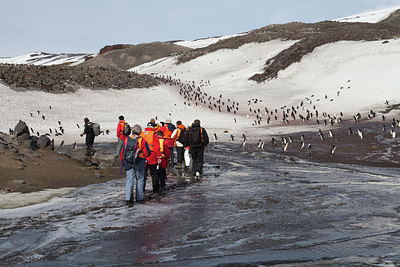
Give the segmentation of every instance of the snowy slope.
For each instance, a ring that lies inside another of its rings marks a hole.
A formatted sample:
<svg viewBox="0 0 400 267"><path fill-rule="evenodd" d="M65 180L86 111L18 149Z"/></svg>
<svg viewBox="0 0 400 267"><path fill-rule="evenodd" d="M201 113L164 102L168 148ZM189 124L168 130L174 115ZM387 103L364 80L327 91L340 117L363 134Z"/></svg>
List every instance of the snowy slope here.
<svg viewBox="0 0 400 267"><path fill-rule="evenodd" d="M385 9L374 11L367 12L354 15L346 17L336 19L333 21L346 22L357 22L376 23L386 19L387 18L394 12L399 9L400 9L400 6L395 6L397 7L393 7Z"/></svg>
<svg viewBox="0 0 400 267"><path fill-rule="evenodd" d="M217 42L221 40L230 38L246 34L247 33L241 33L243 34L228 35L230 36L213 37L200 39L189 41L179 41L173 44L183 46L195 49L198 48L206 47Z"/></svg>
<svg viewBox="0 0 400 267"><path fill-rule="evenodd" d="M17 64L24 64L41 65L45 66L50 65L66 64L71 65L75 65L84 62L86 56L93 56L88 54L53 54L41 52L32 53L20 56L8 58L0 58L0 63Z"/></svg>

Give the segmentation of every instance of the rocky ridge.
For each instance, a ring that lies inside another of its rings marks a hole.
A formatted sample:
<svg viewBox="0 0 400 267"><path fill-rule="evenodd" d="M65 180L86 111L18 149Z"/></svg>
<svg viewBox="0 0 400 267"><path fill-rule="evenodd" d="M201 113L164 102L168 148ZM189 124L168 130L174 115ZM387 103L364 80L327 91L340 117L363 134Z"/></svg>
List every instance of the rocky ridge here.
<svg viewBox="0 0 400 267"><path fill-rule="evenodd" d="M118 70L105 67L83 67L79 66L75 67L61 65L43 66L27 65L5 64L0 64L0 81L8 85L13 89L40 90L53 93L62 93L73 92L82 87L93 89L103 89L146 88L158 85L158 80L149 75L141 75L136 73Z"/></svg>

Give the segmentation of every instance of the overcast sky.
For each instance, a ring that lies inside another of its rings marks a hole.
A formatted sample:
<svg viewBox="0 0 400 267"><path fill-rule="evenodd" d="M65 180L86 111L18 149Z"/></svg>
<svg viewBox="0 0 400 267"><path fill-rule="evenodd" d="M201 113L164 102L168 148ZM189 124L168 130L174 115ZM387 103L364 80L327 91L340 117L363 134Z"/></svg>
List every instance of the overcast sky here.
<svg viewBox="0 0 400 267"><path fill-rule="evenodd" d="M234 34L256 29L271 24L277 24L295 21L308 22L314 22L333 19L373 10L396 6L400 6L400 0L195 0L60 0L0 0L1 11L0 20L0 57L16 56L39 51L54 53L95 53L105 45L122 43L127 44L134 44L157 41L182 40L191 40L199 38Z"/></svg>

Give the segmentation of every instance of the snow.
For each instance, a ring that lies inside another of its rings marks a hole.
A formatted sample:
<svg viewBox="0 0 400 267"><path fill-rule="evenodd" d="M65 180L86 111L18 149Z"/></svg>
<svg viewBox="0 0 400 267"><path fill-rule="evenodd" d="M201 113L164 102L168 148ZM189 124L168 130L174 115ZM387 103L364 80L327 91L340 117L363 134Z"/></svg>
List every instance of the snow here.
<svg viewBox="0 0 400 267"><path fill-rule="evenodd" d="M393 7L379 10L362 13L346 17L336 19L333 21L346 22L360 22L373 23L377 23L387 18L394 12L399 9L400 9L400 6L395 6L397 7Z"/></svg>
<svg viewBox="0 0 400 267"><path fill-rule="evenodd" d="M173 44L183 46L195 49L198 48L206 47L217 42L221 40L230 38L243 35L247 33L241 33L243 34L228 35L230 36L213 37L200 39L189 41L179 41Z"/></svg>

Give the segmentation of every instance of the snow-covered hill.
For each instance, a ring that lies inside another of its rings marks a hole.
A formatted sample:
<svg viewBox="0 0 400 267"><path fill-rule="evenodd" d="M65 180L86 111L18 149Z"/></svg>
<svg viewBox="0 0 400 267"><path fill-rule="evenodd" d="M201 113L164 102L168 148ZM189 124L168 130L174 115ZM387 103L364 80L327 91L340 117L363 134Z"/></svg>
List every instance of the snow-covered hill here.
<svg viewBox="0 0 400 267"><path fill-rule="evenodd" d="M377 23L384 20L389 17L392 13L399 9L400 9L400 6L395 6L397 7L393 7L385 9L367 12L362 13L354 15L341 18L335 19L335 21L344 22L362 22L373 23Z"/></svg>
<svg viewBox="0 0 400 267"><path fill-rule="evenodd" d="M17 64L24 64L41 65L46 66L50 65L67 64L71 66L77 65L85 61L85 57L90 56L94 56L90 54L55 54L40 52L35 52L37 53L32 53L20 56L7 58L0 58L0 63Z"/></svg>

